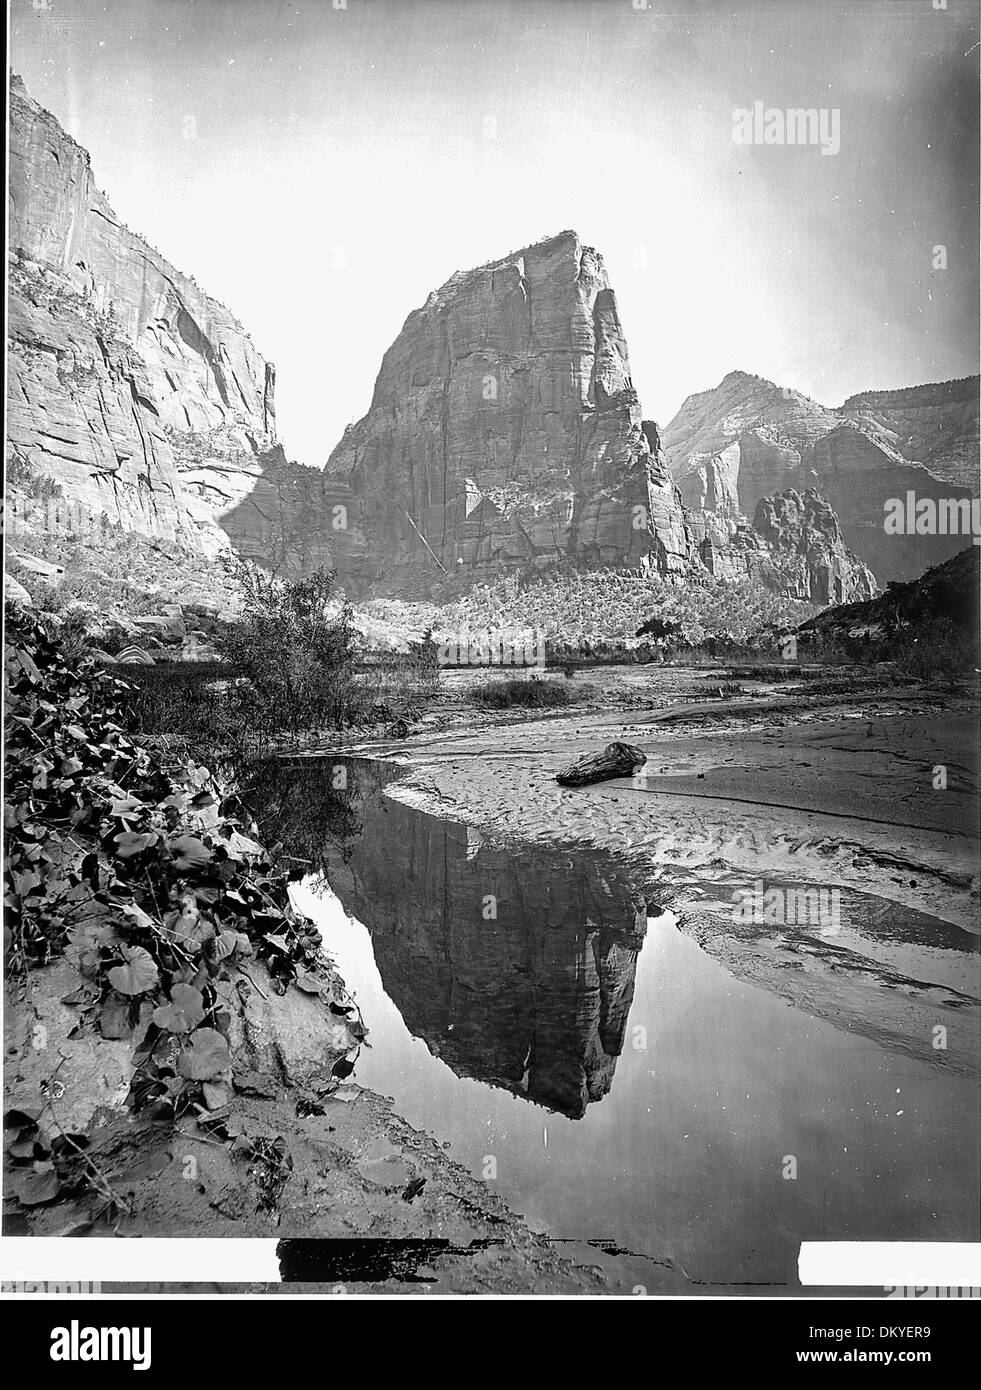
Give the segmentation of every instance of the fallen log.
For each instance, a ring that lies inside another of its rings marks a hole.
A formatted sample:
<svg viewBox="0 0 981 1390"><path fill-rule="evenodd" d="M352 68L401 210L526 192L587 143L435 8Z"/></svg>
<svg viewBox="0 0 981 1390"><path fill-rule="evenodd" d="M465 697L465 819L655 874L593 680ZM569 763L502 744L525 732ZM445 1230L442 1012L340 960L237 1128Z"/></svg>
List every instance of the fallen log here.
<svg viewBox="0 0 981 1390"><path fill-rule="evenodd" d="M582 786L613 778L629 776L646 763L646 755L637 747L621 742L612 742L602 752L587 755L577 761L556 776L556 781L563 786Z"/></svg>

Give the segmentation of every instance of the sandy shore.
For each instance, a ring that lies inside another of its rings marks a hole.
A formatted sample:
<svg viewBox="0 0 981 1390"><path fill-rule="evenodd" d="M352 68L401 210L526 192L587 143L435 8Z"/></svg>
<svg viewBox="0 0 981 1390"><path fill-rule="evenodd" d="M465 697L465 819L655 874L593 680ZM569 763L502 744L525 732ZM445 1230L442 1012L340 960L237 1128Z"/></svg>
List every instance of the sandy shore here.
<svg viewBox="0 0 981 1390"><path fill-rule="evenodd" d="M362 750L398 762L405 772L387 793L420 809L464 822L486 838L599 846L647 872L654 899L678 912L682 927L736 974L782 994L801 1007L898 1048L919 1052L933 1022L956 1014L964 1047L944 1061L958 1070L976 1071L978 896L977 702L973 695L890 686L888 681L844 679L748 689L746 695L706 699L719 675L643 666L586 673L575 680L592 685L586 704L543 717L493 716L466 709L459 701L472 675L450 675L441 729L421 729L404 741ZM732 893L761 883L840 889L844 922L833 929L733 927ZM642 776L565 790L553 780L563 765L616 739L638 746L648 758ZM944 767L946 787L933 785Z"/></svg>

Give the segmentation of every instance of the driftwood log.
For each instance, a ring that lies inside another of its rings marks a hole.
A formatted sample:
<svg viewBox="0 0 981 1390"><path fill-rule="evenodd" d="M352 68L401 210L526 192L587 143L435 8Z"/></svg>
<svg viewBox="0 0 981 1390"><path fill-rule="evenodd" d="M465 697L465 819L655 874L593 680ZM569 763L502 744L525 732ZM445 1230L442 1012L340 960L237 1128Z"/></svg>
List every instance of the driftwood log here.
<svg viewBox="0 0 981 1390"><path fill-rule="evenodd" d="M560 785L577 787L615 778L633 775L635 770L646 763L646 755L637 747L621 742L612 742L601 752L584 756L557 775L556 780Z"/></svg>

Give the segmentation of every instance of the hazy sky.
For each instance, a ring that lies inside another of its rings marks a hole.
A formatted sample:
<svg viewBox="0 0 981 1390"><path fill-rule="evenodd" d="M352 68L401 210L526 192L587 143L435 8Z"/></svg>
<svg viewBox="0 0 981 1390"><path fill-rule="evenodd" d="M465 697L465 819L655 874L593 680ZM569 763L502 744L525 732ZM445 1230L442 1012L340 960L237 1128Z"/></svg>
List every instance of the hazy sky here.
<svg viewBox="0 0 981 1390"><path fill-rule="evenodd" d="M11 0L12 69L92 155L96 178L121 218L238 315L262 353L276 362L279 426L290 455L321 465L348 423L366 411L381 358L410 311L452 274L569 227L602 252L617 295L644 413L665 424L687 394L713 386L732 368L756 372L834 405L853 392L967 375L977 370L977 124L978 4L959 0L781 0L777 3L641 0L346 0L192 0ZM826 156L818 146L733 143L733 111L760 102L767 108L814 107L840 112L840 152ZM936 245L946 246L947 270L932 268Z"/></svg>

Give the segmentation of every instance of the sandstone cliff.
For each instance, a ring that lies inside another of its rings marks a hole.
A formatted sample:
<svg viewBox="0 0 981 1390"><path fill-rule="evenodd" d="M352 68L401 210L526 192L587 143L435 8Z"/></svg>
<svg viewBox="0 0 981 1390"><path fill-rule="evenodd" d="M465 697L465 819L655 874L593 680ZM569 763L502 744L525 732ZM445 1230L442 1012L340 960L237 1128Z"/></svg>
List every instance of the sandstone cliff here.
<svg viewBox="0 0 981 1390"><path fill-rule="evenodd" d="M890 444L904 457L924 464L937 477L969 489L976 495L978 486L978 456L979 410L978 377L968 378L890 391L870 391L848 398L839 409L839 414L853 421L872 435Z"/></svg>
<svg viewBox="0 0 981 1390"><path fill-rule="evenodd" d="M752 517L761 498L789 489L820 492L839 516L844 543L871 568L880 582L914 577L962 548L963 536L885 534L884 503L912 491L919 498L965 498L977 493L977 378L893 392L874 392L851 398L838 410L830 410L807 397L745 372L731 372L715 389L688 397L663 434L665 453L684 502L699 516L702 529L726 525L733 510ZM969 481L971 455L974 459L974 483Z"/></svg>
<svg viewBox="0 0 981 1390"><path fill-rule="evenodd" d="M387 583L428 585L450 573L478 573L499 564L545 563L567 557L588 565L651 565L663 574L683 574L694 561L693 543L652 427L643 423L615 298L600 256L570 231L471 271L457 273L408 318L399 337L384 356L368 414L346 432L327 462L327 473L348 482L363 500L366 541Z"/></svg>
<svg viewBox="0 0 981 1390"><path fill-rule="evenodd" d="M356 502L314 470L295 469L275 447L275 375L234 316L120 222L95 183L88 154L29 96L19 78L12 78L10 97L10 150L8 450L20 513L37 526L67 534L103 518L122 528L210 555L231 548L292 572L326 560L338 535L336 506L345 506L341 547L357 550Z"/></svg>
<svg viewBox="0 0 981 1390"><path fill-rule="evenodd" d="M879 591L874 574L844 543L837 515L828 502L813 490L800 493L792 489L759 500L751 524L726 494L716 499L710 492L707 501L716 501L715 507L691 513L701 561L713 576L724 580L748 577L788 597L824 604L851 603L873 597Z"/></svg>

